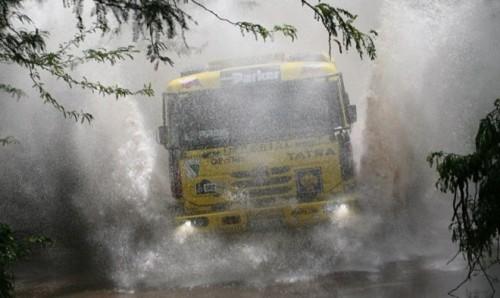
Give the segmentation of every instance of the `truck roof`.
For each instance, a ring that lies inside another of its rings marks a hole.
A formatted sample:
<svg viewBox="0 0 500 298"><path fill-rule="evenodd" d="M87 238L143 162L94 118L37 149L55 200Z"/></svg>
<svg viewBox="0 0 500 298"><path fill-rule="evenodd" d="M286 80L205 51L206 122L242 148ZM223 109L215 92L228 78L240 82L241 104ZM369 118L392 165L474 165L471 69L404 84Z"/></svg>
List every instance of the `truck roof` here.
<svg viewBox="0 0 500 298"><path fill-rule="evenodd" d="M286 56L282 54L274 54L276 55L261 56L239 59L225 60L215 61L208 64L204 69L189 71L179 78L173 80L168 83L167 88L167 93L182 93L203 90L262 83L272 81L285 81L335 74L337 71L335 63L325 55L317 54Z"/></svg>

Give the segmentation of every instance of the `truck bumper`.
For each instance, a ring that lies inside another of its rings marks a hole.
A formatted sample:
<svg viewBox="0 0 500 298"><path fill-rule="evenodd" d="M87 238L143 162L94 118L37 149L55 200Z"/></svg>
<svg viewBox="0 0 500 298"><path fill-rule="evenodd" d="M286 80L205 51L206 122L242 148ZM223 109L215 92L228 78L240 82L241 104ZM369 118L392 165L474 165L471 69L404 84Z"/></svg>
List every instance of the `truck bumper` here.
<svg viewBox="0 0 500 298"><path fill-rule="evenodd" d="M330 200L301 203L292 205L276 206L262 208L242 209L237 209L219 212L176 217L176 222L179 226L188 224L198 231L221 231L234 232L249 230L269 229L286 226L291 227L295 227L311 225L332 220L341 220L352 215L356 209L356 202L353 196L343 197L343 200Z"/></svg>

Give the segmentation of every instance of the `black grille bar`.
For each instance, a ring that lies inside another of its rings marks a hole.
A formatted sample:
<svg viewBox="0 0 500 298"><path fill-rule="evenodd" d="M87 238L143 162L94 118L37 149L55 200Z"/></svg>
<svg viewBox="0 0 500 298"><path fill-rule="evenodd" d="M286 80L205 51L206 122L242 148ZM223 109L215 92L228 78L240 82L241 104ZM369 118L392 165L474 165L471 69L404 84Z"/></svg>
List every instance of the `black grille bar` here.
<svg viewBox="0 0 500 298"><path fill-rule="evenodd" d="M252 187L267 186L271 185L288 183L292 178L289 176L279 176L277 177L271 177L262 179L248 180L243 180L232 183L232 186L240 188L247 188Z"/></svg>
<svg viewBox="0 0 500 298"><path fill-rule="evenodd" d="M258 189L254 189L249 191L250 198L251 197L253 197L271 195L284 194L289 192L293 189L292 188L288 186L280 186L282 187L277 187Z"/></svg>
<svg viewBox="0 0 500 298"><path fill-rule="evenodd" d="M263 175L277 175L286 173L290 171L290 167L288 166L281 166L283 167L262 168L256 168L246 171L242 171L232 172L230 175L235 178L240 178L238 179L245 178L258 177Z"/></svg>

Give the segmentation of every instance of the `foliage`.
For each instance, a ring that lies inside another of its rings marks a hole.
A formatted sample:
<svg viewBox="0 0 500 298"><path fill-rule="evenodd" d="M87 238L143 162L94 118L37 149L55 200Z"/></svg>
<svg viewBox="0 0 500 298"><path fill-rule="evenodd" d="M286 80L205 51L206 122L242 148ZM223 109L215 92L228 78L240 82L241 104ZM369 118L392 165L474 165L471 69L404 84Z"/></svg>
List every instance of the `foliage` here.
<svg viewBox="0 0 500 298"><path fill-rule="evenodd" d="M172 60L167 54L174 39L180 37L185 47L189 48L184 35L190 26L199 24L187 12L191 5L200 8L215 17L238 28L243 35L251 34L257 39L270 40L277 32L294 41L297 37L297 29L289 24L276 25L271 28L247 21L233 21L221 16L199 1L193 0L62 0L63 6L74 9L78 33L70 40L60 45L58 51L49 51L46 47L49 32L39 30L28 15L23 13L22 6L23 0L5 0L0 2L0 64L12 64L24 69L29 73L29 78L43 102L51 105L65 117L84 122L91 122L94 116L84 111L68 110L47 88L44 82L45 76L61 80L70 88L75 86L102 95L112 95L118 98L134 95L152 96L154 92L149 84L138 90L134 91L118 86L107 86L97 81L93 81L85 77L75 78L71 71L80 64L91 62L114 64L125 59L133 59L134 55L141 51L133 46L123 47L115 49L80 49L87 36L94 33L111 34L119 32L122 24L132 24L134 32L133 41L142 40L148 42L144 52L156 69L160 63L174 64ZM365 52L372 60L376 57L375 48L372 37L376 35L375 30L366 35L353 26L356 16L347 11L321 2L315 5L304 0L300 0L302 4L313 10L317 20L321 21L328 33L330 54L332 39L338 46L340 52L354 46L362 58ZM9 84L0 82L0 90L18 99L25 95L23 90ZM85 5L92 9L94 20L89 29L85 23L83 14ZM79 50L79 55L73 54Z"/></svg>
<svg viewBox="0 0 500 298"><path fill-rule="evenodd" d="M305 0L301 0L302 4L303 5L308 7L314 11L316 19L321 22L328 33L329 43L329 50L330 56L332 51L332 41L336 43L341 54L343 49L348 50L354 45L361 58L362 59L365 52L371 60L376 59L376 50L373 39L378 35L376 31L370 30L368 34L366 34L358 30L353 24L357 17L346 10L334 7L326 3L321 2L315 5Z"/></svg>
<svg viewBox="0 0 500 298"><path fill-rule="evenodd" d="M0 145L5 146L9 144L14 144L19 142L15 139L15 138L11 136L8 136L4 138L0 138Z"/></svg>
<svg viewBox="0 0 500 298"><path fill-rule="evenodd" d="M19 100L21 97L25 96L25 93L23 91L23 90L16 88L12 86L0 83L0 90Z"/></svg>
<svg viewBox="0 0 500 298"><path fill-rule="evenodd" d="M87 78L77 79L69 72L78 64L91 61L112 63L125 58L131 58L134 51L131 47L108 51L104 49L90 49L82 51L82 56L74 56L71 52L81 45L87 35L93 33L97 30L97 26L87 30L81 30L69 41L60 45L58 51L47 51L46 46L46 40L48 33L37 29L29 30L14 26L15 22L25 25L32 25L31 19L26 15L20 12L21 6L21 0L1 1L0 8L0 63L16 65L27 70L34 88L44 102L50 104L63 114L65 118L72 118L76 121L91 121L93 118L91 114L82 111L68 110L59 102L45 86L40 73L44 72L57 79L61 79L70 88L75 86L105 95L114 95L118 98L134 94L153 95L152 86L144 86L142 90L132 91L116 86L106 86L98 82L89 81ZM5 83L0 83L0 90L18 98L24 96L24 92L20 89Z"/></svg>
<svg viewBox="0 0 500 298"><path fill-rule="evenodd" d="M218 19L239 28L242 34L243 35L251 33L256 39L262 38L264 41L268 39L273 37L274 34L279 32L284 36L290 38L293 42L297 37L297 29L290 25L286 24L280 25L275 25L271 30L259 24L254 23L246 21L241 21L235 22L221 16L198 1L194 0L191 0L191 2L200 7L214 16Z"/></svg>
<svg viewBox="0 0 500 298"><path fill-rule="evenodd" d="M320 21L328 33L329 54L331 55L332 51L332 41L336 43L341 54L345 48L347 52L353 45L362 59L365 54L372 60L376 58L376 48L374 43L374 39L377 35L376 31L370 30L368 34L362 32L358 29L353 24L357 17L346 10L334 7L329 4L321 2L315 5L305 0L300 0L303 6L308 7L314 12L316 20ZM271 37L278 32L294 41L297 37L297 29L289 24L276 25L271 29L266 28L261 25L248 22L235 22L222 17L199 2L195 0L190 1L194 3L212 14L220 20L240 28L242 34L252 33L256 39L261 38L264 40Z"/></svg>
<svg viewBox="0 0 500 298"><path fill-rule="evenodd" d="M18 261L27 257L31 254L34 247L46 246L50 244L51 240L43 236L30 236L22 238L17 237L7 224L0 223L0 297L12 297L14 288L14 278L11 271L13 265Z"/></svg>
<svg viewBox="0 0 500 298"><path fill-rule="evenodd" d="M46 49L49 32L38 29L30 17L23 12L23 4L26 0L1 0L0 5L0 64L16 66L26 71L34 89L45 104L51 105L65 117L84 123L93 121L93 116L87 112L67 109L51 92L46 85L45 78L54 78L62 82L69 88L77 87L104 96L113 96L117 99L132 95L154 96L151 84L145 84L143 88L135 91L116 85L106 85L86 77L76 77L73 71L78 66L87 63L105 63L112 66L121 61L134 58L137 53L143 51L156 70L160 63L173 65L173 61L167 53L179 38L185 47L189 48L185 36L190 26L198 23L187 12L190 6L199 8L220 20L237 28L244 35L251 34L257 39L267 40L272 39L275 34L280 34L294 41L297 37L297 29L289 24L275 25L270 28L249 21L233 21L221 16L198 0L62 0L63 6L73 9L76 20L76 34L69 40L63 43L55 50ZM340 51L349 49L353 43L362 58L365 51L372 60L376 57L372 38L354 27L355 16L344 10L335 8L325 3L313 5L306 1L301 0L302 4L313 10L328 32L330 54L332 40L338 44ZM1 224L0 229L0 293L2 297L11 294L13 287L13 277L8 270L16 261L28 255L33 244L46 244L48 239L41 237L33 237L17 241L8 225ZM119 33L123 24L131 24L134 32L133 42L146 41L146 49L139 49L132 45L113 49L101 48L84 49L84 42L89 35L95 34L110 35ZM6 82L0 82L0 91L18 100L25 96L25 91ZM89 26L84 20L84 7L89 7L92 12L93 20ZM0 146L18 142L15 138L9 136L0 138ZM340 33L342 38L338 39Z"/></svg>
<svg viewBox="0 0 500 298"><path fill-rule="evenodd" d="M459 251L463 254L468 265L468 274L465 281L469 280L476 270L481 270L492 286L491 279L485 271L489 266L500 263L500 142L500 99L497 99L494 104L495 108L481 121L475 140L475 151L467 155L460 155L451 153L435 152L428 156L428 161L431 166L435 165L439 176L436 186L443 192L453 192L453 216L450 226L453 241L459 243Z"/></svg>

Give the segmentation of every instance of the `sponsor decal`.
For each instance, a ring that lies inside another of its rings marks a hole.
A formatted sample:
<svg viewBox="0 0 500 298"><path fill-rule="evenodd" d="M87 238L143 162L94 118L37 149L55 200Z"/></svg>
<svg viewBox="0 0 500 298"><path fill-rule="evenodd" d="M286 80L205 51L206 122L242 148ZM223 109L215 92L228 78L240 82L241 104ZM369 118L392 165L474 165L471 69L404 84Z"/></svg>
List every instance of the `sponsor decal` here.
<svg viewBox="0 0 500 298"><path fill-rule="evenodd" d="M195 77L186 77L188 78L181 79L180 84L181 82L182 88L187 89L189 89L193 87L200 87L202 86L200 80Z"/></svg>
<svg viewBox="0 0 500 298"><path fill-rule="evenodd" d="M192 179L193 178L197 177L199 175L200 165L200 161L197 159L190 159L185 161L185 171L187 176Z"/></svg>
<svg viewBox="0 0 500 298"><path fill-rule="evenodd" d="M210 160L210 164L215 166L236 163L240 163L244 162L248 160L245 154L255 153L262 152L266 152L267 150L260 150L265 148L265 146L258 149L259 150L243 151L232 151L228 150L220 151L215 151L207 152L202 155L203 158L207 158ZM315 158L319 158L327 156L334 156L336 153L334 149L330 147L324 148L318 148L293 152L287 152L286 155L290 161L297 161Z"/></svg>
<svg viewBox="0 0 500 298"><path fill-rule="evenodd" d="M227 157L215 157L210 160L210 163L213 165L222 165L234 163L240 163L244 161L244 158L240 156L229 156Z"/></svg>
<svg viewBox="0 0 500 298"><path fill-rule="evenodd" d="M291 161L296 161L333 156L337 154L335 147L331 147L336 143L326 140L310 140L282 141L278 141L266 143L250 144L246 144L238 146L232 146L206 151L202 151L197 154L190 155L193 157L205 159L213 166L217 166L250 161L255 158L252 154L256 153L277 152L281 151L284 157ZM199 161L196 159L195 168L197 163L199 170ZM196 172L198 170L192 169Z"/></svg>
<svg viewBox="0 0 500 298"><path fill-rule="evenodd" d="M322 190L321 172L319 168L315 168L311 169L305 169L296 171L297 183L297 190L298 194L319 194Z"/></svg>
<svg viewBox="0 0 500 298"><path fill-rule="evenodd" d="M209 194L216 193L217 191L217 185L208 180L205 179L196 184L196 193L199 194Z"/></svg>
<svg viewBox="0 0 500 298"><path fill-rule="evenodd" d="M332 142L327 143L323 141L313 140L300 140L298 141L278 141L267 143L250 144L246 144L238 146L230 146L215 150L202 153L202 158L209 158L220 157L224 155L233 155L249 153L253 153L273 151L279 151L288 149L303 148L309 148L324 145ZM328 150L328 154L334 154L333 149L318 149L325 153L324 150ZM305 152L306 155L310 154L306 152L313 152L316 150L313 149Z"/></svg>
<svg viewBox="0 0 500 298"><path fill-rule="evenodd" d="M307 140L285 141L278 141L266 143L246 144L235 146L230 146L218 149L203 152L200 154L202 158L211 158L222 157L230 155L240 155L252 153L287 150L293 150L295 149L300 150L304 148L303 156L309 156L312 154L316 156L335 154L334 149L332 148L319 148L320 152L315 149L310 149L312 148L333 143L328 140L306 139Z"/></svg>
<svg viewBox="0 0 500 298"><path fill-rule="evenodd" d="M279 67L269 68L256 68L243 70L231 71L225 71L221 72L220 77L221 85L238 85L269 81L277 81L281 80L281 71Z"/></svg>
<svg viewBox="0 0 500 298"><path fill-rule="evenodd" d="M325 70L322 68L326 65L323 63L309 63L305 65L304 65L301 70L301 73L300 73L302 77L308 77L324 75L326 74Z"/></svg>

